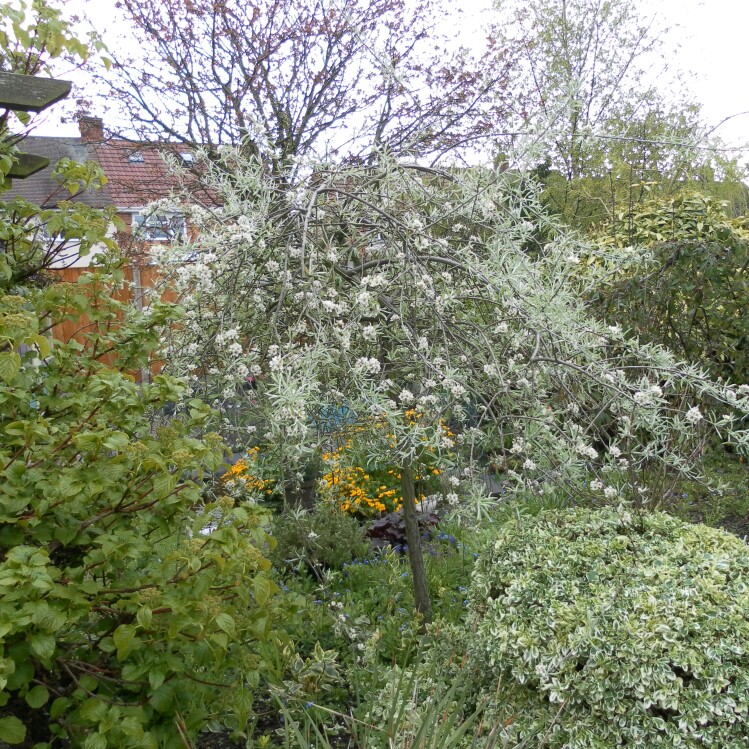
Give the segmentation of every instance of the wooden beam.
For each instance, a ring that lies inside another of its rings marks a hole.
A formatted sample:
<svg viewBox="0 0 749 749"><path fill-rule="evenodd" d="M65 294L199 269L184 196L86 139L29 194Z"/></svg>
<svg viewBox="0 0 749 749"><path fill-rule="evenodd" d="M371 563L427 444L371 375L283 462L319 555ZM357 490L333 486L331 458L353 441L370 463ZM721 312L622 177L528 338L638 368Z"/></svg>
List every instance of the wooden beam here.
<svg viewBox="0 0 749 749"><path fill-rule="evenodd" d="M0 108L5 108L20 111L40 112L47 107L67 97L71 89L71 82L48 78L0 72Z"/></svg>
<svg viewBox="0 0 749 749"><path fill-rule="evenodd" d="M23 153L16 154L17 162L12 166L10 171L6 174L10 178L24 179L36 173L49 166L50 162L49 158Z"/></svg>

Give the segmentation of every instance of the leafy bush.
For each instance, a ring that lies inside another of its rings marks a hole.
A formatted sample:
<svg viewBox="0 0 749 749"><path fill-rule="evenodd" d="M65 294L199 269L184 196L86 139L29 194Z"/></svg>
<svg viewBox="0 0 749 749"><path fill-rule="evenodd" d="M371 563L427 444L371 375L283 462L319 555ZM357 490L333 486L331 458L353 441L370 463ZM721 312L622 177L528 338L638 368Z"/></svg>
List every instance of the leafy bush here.
<svg viewBox="0 0 749 749"><path fill-rule="evenodd" d="M663 344L681 356L711 369L713 374L738 383L749 382L749 319L744 312L749 291L749 218L729 219L725 204L714 198L698 194L688 194L669 199L653 199L631 211L621 213L612 225L598 231L594 238L604 246L637 248L626 263L611 269L604 283L593 296L593 303L603 316L632 330L643 340Z"/></svg>
<svg viewBox="0 0 749 749"><path fill-rule="evenodd" d="M745 544L732 535L704 526L687 524L663 514L640 515L608 510L551 513L506 524L493 546L477 562L470 597L476 631L472 658L494 677L514 686L495 708L498 719L511 721L520 738L548 730L548 746L569 749L622 746L635 747L669 746L690 748L739 749L749 744L749 553Z"/></svg>
<svg viewBox="0 0 749 749"><path fill-rule="evenodd" d="M14 292L0 297L0 739L10 743L59 740L93 749L108 747L180 747L211 719L220 719L242 728L250 711L253 690L261 675L255 649L272 638L275 587L267 575L270 565L257 548L267 541L260 510L238 506L228 497L211 498L204 483L222 463L226 449L216 435L198 439L210 412L195 400L183 418L154 430L153 415L181 397L182 382L156 375L151 384L138 385L128 372L144 367L157 339L156 329L174 309L156 302L147 317L113 300L121 273L84 275L80 284L54 284L45 289L15 287ZM88 319L86 342L52 343L40 332L60 318L79 319ZM232 690L232 713L217 714L217 692ZM102 363L101 355L117 352L116 367Z"/></svg>
<svg viewBox="0 0 749 749"><path fill-rule="evenodd" d="M277 544L271 555L272 559L279 565L302 562L308 564L318 572L323 569L340 569L355 559L366 555L369 546L364 537L364 531L358 521L331 503L321 501L311 513L302 509L286 512L275 519L273 526L273 536Z"/></svg>

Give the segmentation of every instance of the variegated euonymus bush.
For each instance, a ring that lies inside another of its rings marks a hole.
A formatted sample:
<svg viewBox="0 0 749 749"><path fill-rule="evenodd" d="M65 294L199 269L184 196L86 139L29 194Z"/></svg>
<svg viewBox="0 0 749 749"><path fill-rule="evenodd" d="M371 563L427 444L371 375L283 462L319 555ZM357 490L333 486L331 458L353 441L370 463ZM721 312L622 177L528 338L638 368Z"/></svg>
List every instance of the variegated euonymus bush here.
<svg viewBox="0 0 749 749"><path fill-rule="evenodd" d="M659 502L644 483L640 469L657 461L689 474L706 436L717 431L745 448L748 436L738 428L737 417L749 410L749 391L712 382L698 366L682 364L663 348L629 339L614 321L597 321L587 311L570 276L585 247L543 214L534 187L516 174L485 169L435 170L382 157L368 167L316 168L296 186L278 185L238 151L224 150L220 158L202 162L202 174L220 208L198 205L188 197L160 209L184 210L195 229L194 238L157 253L164 273L180 293L186 317L164 337L169 368L191 379L193 389L225 410L220 428L240 444L260 444L282 487L297 481L311 458L331 440L319 427L324 413L344 408L365 463L399 466L405 488L425 457L452 476L450 494L476 497L475 505L463 511L482 511L482 494L470 488L489 454L512 482L538 493L574 488L602 501ZM539 225L552 240L538 252L526 250ZM254 378L255 388L246 387L246 377ZM443 431L447 421L455 437Z"/></svg>
<svg viewBox="0 0 749 749"><path fill-rule="evenodd" d="M749 553L745 544L731 534L704 526L686 524L665 514L606 509L598 511L581 510L514 521L504 526L493 546L478 560L469 598L475 629L471 654L472 664L506 686L496 707L496 719L510 720L518 738L539 732L548 735L548 748L575 749L622 746L740 749L749 745Z"/></svg>

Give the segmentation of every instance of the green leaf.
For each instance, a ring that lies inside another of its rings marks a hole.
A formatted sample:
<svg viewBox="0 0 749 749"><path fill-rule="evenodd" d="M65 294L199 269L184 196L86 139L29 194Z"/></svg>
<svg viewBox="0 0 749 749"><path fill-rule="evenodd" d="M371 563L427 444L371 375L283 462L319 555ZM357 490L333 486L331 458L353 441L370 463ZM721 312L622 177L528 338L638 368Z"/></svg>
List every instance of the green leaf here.
<svg viewBox="0 0 749 749"><path fill-rule="evenodd" d="M215 618L216 625L224 632L230 636L234 634L236 627L234 619L228 613L220 613Z"/></svg>
<svg viewBox="0 0 749 749"><path fill-rule="evenodd" d="M79 710L81 717L93 723L98 723L103 719L107 712L107 707L106 703L99 699L93 697L86 700L81 706Z"/></svg>
<svg viewBox="0 0 749 749"><path fill-rule="evenodd" d="M54 700L50 708L50 718L55 719L66 713L69 709L71 704L71 700L65 697L61 697Z"/></svg>
<svg viewBox="0 0 749 749"><path fill-rule="evenodd" d="M113 640L117 650L117 656L118 660L122 660L139 646L140 642L136 637L136 630L134 626L130 625L120 625L113 634Z"/></svg>
<svg viewBox="0 0 749 749"><path fill-rule="evenodd" d="M25 699L29 706L35 709L42 707L49 699L49 691L44 685L37 685L26 694Z"/></svg>
<svg viewBox="0 0 749 749"><path fill-rule="evenodd" d="M30 644L35 653L41 658L46 660L51 658L54 655L56 643L55 639L52 635L45 633L36 633L30 637Z"/></svg>
<svg viewBox="0 0 749 749"><path fill-rule="evenodd" d="M262 606L266 603L272 592L272 584L264 575L258 575L254 581L254 596L257 603Z"/></svg>
<svg viewBox="0 0 749 749"><path fill-rule="evenodd" d="M158 689L164 682L165 678L165 672L163 668L159 666L155 666L150 668L148 674L149 683L154 690Z"/></svg>
<svg viewBox="0 0 749 749"><path fill-rule="evenodd" d="M61 475L58 481L58 486L60 493L63 497L71 497L77 495L85 488L85 484L80 479L77 474L72 474L69 473Z"/></svg>
<svg viewBox="0 0 749 749"><path fill-rule="evenodd" d="M129 441L129 437L124 432L118 431L108 436L103 442L104 447L109 450L116 451L121 451L128 447Z"/></svg>
<svg viewBox="0 0 749 749"><path fill-rule="evenodd" d="M149 700L151 704L158 712L165 713L170 709L174 699L174 686L170 683L164 683L154 691Z"/></svg>
<svg viewBox="0 0 749 749"><path fill-rule="evenodd" d="M84 743L84 749L106 749L107 745L107 741L105 736L98 732L89 735L86 739Z"/></svg>
<svg viewBox="0 0 749 749"><path fill-rule="evenodd" d="M51 349L51 345L49 340L43 335L35 335L29 338L29 342L34 343L37 347L42 358L46 358L50 353Z"/></svg>
<svg viewBox="0 0 749 749"><path fill-rule="evenodd" d="M139 624L146 629L150 627L152 622L152 610L147 607L141 607L136 614L136 618Z"/></svg>
<svg viewBox="0 0 749 749"><path fill-rule="evenodd" d="M22 722L16 717L10 716L8 717L0 718L0 739L8 744L13 745L21 744L25 740L26 734L26 728Z"/></svg>
<svg viewBox="0 0 749 749"><path fill-rule="evenodd" d="M7 688L12 691L16 691L31 681L35 673L34 667L30 660L24 657L23 659L16 663L15 670L7 677Z"/></svg>
<svg viewBox="0 0 749 749"><path fill-rule="evenodd" d="M153 481L154 491L158 498L164 498L171 494L175 489L177 482L177 475L165 471L159 474Z"/></svg>
<svg viewBox="0 0 749 749"><path fill-rule="evenodd" d="M14 380L20 369L21 363L21 356L15 352L0 352L0 376L5 382L9 384Z"/></svg>

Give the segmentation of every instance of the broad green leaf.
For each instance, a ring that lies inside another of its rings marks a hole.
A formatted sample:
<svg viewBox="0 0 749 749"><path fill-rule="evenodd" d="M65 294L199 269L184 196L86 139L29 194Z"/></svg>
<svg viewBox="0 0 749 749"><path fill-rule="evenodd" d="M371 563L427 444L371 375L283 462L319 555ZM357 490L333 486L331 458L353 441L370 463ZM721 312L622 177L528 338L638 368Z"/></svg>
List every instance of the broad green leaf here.
<svg viewBox="0 0 749 749"><path fill-rule="evenodd" d="M165 672L163 668L159 666L155 666L149 669L148 676L149 682L152 688L152 689L156 690L164 682L165 676Z"/></svg>
<svg viewBox="0 0 749 749"><path fill-rule="evenodd" d="M170 683L164 683L156 689L150 697L149 701L154 708L159 712L164 713L170 709L174 699L174 686Z"/></svg>
<svg viewBox="0 0 749 749"><path fill-rule="evenodd" d="M52 635L45 633L35 633L30 638L30 643L33 650L39 657L46 660L51 658L54 655L56 642L54 637Z"/></svg>
<svg viewBox="0 0 749 749"><path fill-rule="evenodd" d="M107 704L100 699L92 697L83 702L79 710L82 717L93 723L99 723L107 713Z"/></svg>
<svg viewBox="0 0 749 749"><path fill-rule="evenodd" d="M228 613L220 613L215 618L216 625L223 631L230 636L234 634L236 627L234 619Z"/></svg>
<svg viewBox="0 0 749 749"><path fill-rule="evenodd" d="M109 450L118 451L124 450L129 445L129 437L124 432L118 431L109 435L103 442L104 447Z"/></svg>
<svg viewBox="0 0 749 749"><path fill-rule="evenodd" d="M165 498L173 492L177 483L177 475L165 471L160 473L154 480L154 491L158 498Z"/></svg>
<svg viewBox="0 0 749 749"><path fill-rule="evenodd" d="M58 487L60 492L63 497L71 497L80 493L85 488L85 484L81 480L78 474L65 473L61 475L58 481Z"/></svg>
<svg viewBox="0 0 749 749"><path fill-rule="evenodd" d="M0 739L8 744L13 745L21 744L25 740L26 734L26 727L18 718L11 716L0 718Z"/></svg>
<svg viewBox="0 0 749 749"><path fill-rule="evenodd" d="M25 699L29 706L35 709L42 707L49 699L49 691L44 685L37 685L26 694Z"/></svg>
<svg viewBox="0 0 749 749"><path fill-rule="evenodd" d="M107 745L106 737L100 733L96 732L89 735L86 739L83 745L85 749L106 749Z"/></svg>
<svg viewBox="0 0 749 749"><path fill-rule="evenodd" d="M19 354L15 352L9 352L0 352L0 378L9 384L14 380L20 370L21 362L21 358Z"/></svg>
<svg viewBox="0 0 749 749"><path fill-rule="evenodd" d="M152 610L147 607L141 607L136 614L136 618L139 624L146 629L150 627L152 622Z"/></svg>
<svg viewBox="0 0 749 749"><path fill-rule="evenodd" d="M134 626L130 625L120 625L113 634L113 640L117 650L117 656L118 660L122 660L127 657L131 651L138 648L139 642L136 637L136 630Z"/></svg>
<svg viewBox="0 0 749 749"><path fill-rule="evenodd" d="M258 575L254 581L253 587L255 600L261 606L265 604L270 596L272 591L272 583L263 575Z"/></svg>
<svg viewBox="0 0 749 749"><path fill-rule="evenodd" d="M51 349L51 344L49 340L46 336L42 335L34 335L28 340L34 343L37 347L42 358L45 358L49 356Z"/></svg>

